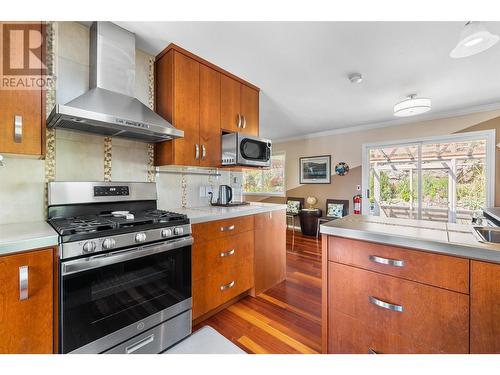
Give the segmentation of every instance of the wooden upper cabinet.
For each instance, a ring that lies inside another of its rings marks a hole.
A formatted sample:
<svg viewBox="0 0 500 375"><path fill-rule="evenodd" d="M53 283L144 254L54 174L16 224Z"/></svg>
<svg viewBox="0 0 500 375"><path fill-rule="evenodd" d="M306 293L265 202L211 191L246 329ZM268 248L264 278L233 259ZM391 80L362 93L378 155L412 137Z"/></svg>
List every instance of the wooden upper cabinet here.
<svg viewBox="0 0 500 375"><path fill-rule="evenodd" d="M20 90L18 87L11 90L4 88L0 90L0 153L7 153L23 155L43 156L44 152L45 133L45 111L43 110L44 102L44 90L38 89ZM22 37L28 30L22 30L21 32L11 33L11 39L9 60L12 66L24 66L24 57L23 40L17 40ZM30 68L35 69L40 68L40 74L42 74L42 63L39 58L30 58ZM34 24L30 22L33 27L38 29L40 33L45 30L41 23ZM12 23L0 22L1 37L3 37L4 25ZM45 46L43 43L41 49L42 62L45 56ZM14 76L15 79L22 78L30 78L27 76ZM0 58L4 58L2 50Z"/></svg>
<svg viewBox="0 0 500 375"><path fill-rule="evenodd" d="M200 165L206 167L217 166L220 164L221 152L221 129L220 125L221 117L221 74L215 70L200 63L200 118L199 141L201 150Z"/></svg>
<svg viewBox="0 0 500 375"><path fill-rule="evenodd" d="M221 80L221 127L223 131L232 132L239 132L257 136L259 133L259 91L236 80L223 74Z"/></svg>
<svg viewBox="0 0 500 375"><path fill-rule="evenodd" d="M233 132L237 132L241 130L242 121L240 108L241 98L241 84L237 81L225 75L221 75L221 129L224 131Z"/></svg>
<svg viewBox="0 0 500 375"><path fill-rule="evenodd" d="M184 138L157 143L155 147L155 165L173 165L215 167L221 166L221 132L241 132L257 136L259 132L259 89L251 84L178 46L171 44L155 58L155 111L179 129L184 131Z"/></svg>
<svg viewBox="0 0 500 375"><path fill-rule="evenodd" d="M37 353L48 354L53 352L53 334L54 330L53 319L53 252L52 248L24 253L0 257L0 353L19 354ZM22 278L27 282L27 286L23 294Z"/></svg>
<svg viewBox="0 0 500 375"><path fill-rule="evenodd" d="M170 51L171 56L165 56L166 60L162 63L157 63L157 97L158 101L157 108L158 113L170 121L175 127L184 131L184 137L158 144L156 145L156 165L171 164L191 166L198 166L201 153L199 142L200 80L200 71L198 62L176 51ZM159 85L164 83L172 86L159 89Z"/></svg>
<svg viewBox="0 0 500 375"><path fill-rule="evenodd" d="M241 115L243 116L241 132L247 134L257 136L259 135L259 91L242 84L241 87Z"/></svg>
<svg viewBox="0 0 500 375"><path fill-rule="evenodd" d="M495 264L477 261L471 261L471 293L470 297L471 305L470 328L471 332L470 352L475 354L486 353L500 353L500 264Z"/></svg>

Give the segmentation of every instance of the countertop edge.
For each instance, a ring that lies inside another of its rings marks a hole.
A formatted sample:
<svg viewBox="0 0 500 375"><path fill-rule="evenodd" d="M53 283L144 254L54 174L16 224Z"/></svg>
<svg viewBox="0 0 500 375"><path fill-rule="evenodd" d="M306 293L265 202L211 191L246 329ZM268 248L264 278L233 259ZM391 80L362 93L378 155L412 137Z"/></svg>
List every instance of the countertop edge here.
<svg viewBox="0 0 500 375"><path fill-rule="evenodd" d="M0 245L0 256L10 255L16 253L18 253L56 246L58 245L58 235L49 235L51 236L43 237L26 238L19 240L2 243Z"/></svg>
<svg viewBox="0 0 500 375"><path fill-rule="evenodd" d="M493 250L458 244L435 241L422 239L391 235L355 229L350 229L320 225L320 233L333 236L345 237L352 239L391 245L418 250L426 251L446 255L457 256L470 259L498 263L500 263L500 252Z"/></svg>
<svg viewBox="0 0 500 375"><path fill-rule="evenodd" d="M276 206L255 206L255 208L249 209L245 211L239 211L224 213L210 213L205 216L190 218L191 224L198 224L213 221L228 219L232 218L245 216L268 212L277 211L286 209L286 205L277 204Z"/></svg>

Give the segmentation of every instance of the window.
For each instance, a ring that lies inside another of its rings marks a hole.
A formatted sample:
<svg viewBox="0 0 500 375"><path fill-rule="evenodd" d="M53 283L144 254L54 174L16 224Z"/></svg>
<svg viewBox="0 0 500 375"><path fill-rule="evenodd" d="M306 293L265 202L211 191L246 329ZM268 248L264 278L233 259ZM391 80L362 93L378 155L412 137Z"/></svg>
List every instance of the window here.
<svg viewBox="0 0 500 375"><path fill-rule="evenodd" d="M243 174L243 193L249 195L266 195L285 196L285 153L273 153L271 160L271 167L268 169L245 170Z"/></svg>
<svg viewBox="0 0 500 375"><path fill-rule="evenodd" d="M447 222L470 223L473 215L484 207L491 206L494 200L494 149L495 131L472 132L447 136L412 140L394 144L376 144L363 145L364 154L363 161L363 213L378 216L430 220Z"/></svg>

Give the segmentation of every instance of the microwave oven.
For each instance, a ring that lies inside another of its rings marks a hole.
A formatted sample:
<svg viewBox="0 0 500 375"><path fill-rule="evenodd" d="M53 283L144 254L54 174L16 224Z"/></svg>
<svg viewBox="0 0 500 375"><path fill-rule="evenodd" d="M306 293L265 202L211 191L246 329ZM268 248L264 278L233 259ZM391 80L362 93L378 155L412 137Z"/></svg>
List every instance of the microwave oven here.
<svg viewBox="0 0 500 375"><path fill-rule="evenodd" d="M222 140L221 144L222 148L222 166L237 165L246 166L269 167L271 166L271 159L272 145L271 140L243 134L239 133L222 134Z"/></svg>

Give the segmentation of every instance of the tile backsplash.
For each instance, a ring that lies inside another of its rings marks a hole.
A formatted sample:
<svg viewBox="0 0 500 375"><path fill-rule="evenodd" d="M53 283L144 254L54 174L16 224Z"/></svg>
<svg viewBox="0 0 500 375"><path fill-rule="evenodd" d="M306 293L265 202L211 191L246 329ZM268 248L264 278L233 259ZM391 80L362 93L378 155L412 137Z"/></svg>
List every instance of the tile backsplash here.
<svg viewBox="0 0 500 375"><path fill-rule="evenodd" d="M158 195L158 206L163 209L175 210L185 203L185 207L209 206L209 198L200 196L200 186L211 186L216 197L219 185L226 184L233 186L236 199L241 196L241 172L218 171L220 177L184 174L185 186L183 186L183 174L161 174L151 176L151 147L146 143L113 137L111 144L111 181L147 181L156 176ZM0 224L44 220L46 212L45 203L45 161L12 157L5 155L4 167L0 167ZM65 103L87 91L89 86L88 49L89 32L86 26L72 22L57 22L54 45L56 56L56 103ZM105 144L103 136L57 129L55 133L55 181L103 181L105 174ZM150 104L153 96L151 70L153 57L138 50L136 57L136 97L144 103Z"/></svg>

